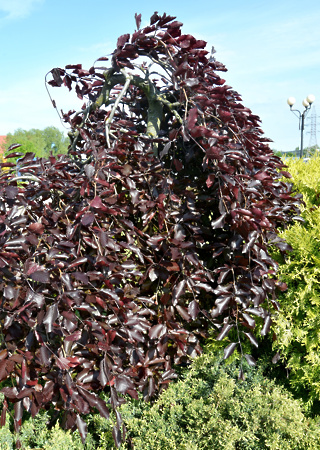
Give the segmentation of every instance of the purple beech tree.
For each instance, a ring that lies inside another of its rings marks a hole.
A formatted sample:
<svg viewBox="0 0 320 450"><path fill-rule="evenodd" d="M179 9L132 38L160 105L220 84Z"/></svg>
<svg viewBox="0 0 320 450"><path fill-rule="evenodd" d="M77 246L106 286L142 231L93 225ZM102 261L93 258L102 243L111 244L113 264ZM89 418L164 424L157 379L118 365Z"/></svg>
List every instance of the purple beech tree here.
<svg viewBox="0 0 320 450"><path fill-rule="evenodd" d="M21 155L18 174L14 163L0 164L7 169L0 177L0 220L1 326L0 380L12 379L1 391L6 397L1 419L3 425L9 401L14 403L14 425L18 432L25 409L34 416L42 409L54 408L57 415L63 411L62 425L67 428L78 428L84 441L86 434L85 415L95 410L108 419L110 408L117 412L113 438L119 447L124 432L118 408L127 394L136 399L140 391L146 400L175 377L173 367L202 352L198 339L206 338L209 327L215 331L218 340L226 338L225 359L246 340L257 346L257 333L266 334L270 328L273 308L279 309L275 288L286 288L276 278L276 264L268 254L272 244L287 252L288 246L277 236L276 229L292 220L299 212L299 199L291 194L291 185L279 180L284 176L289 177L280 159L273 154L260 128L259 118L241 104L241 98L218 74L227 70L205 48L205 42L181 31L182 24L173 17L154 13L148 27L140 29L141 15L136 15L137 32L120 36L110 61L104 57L87 71L79 64L53 69L47 78L49 86L65 86L86 101L81 110L63 113L63 119L71 127L69 154L33 160L33 154ZM101 390L109 394L109 404L98 397ZM20 156L12 145L8 159ZM244 354L250 365L254 363L253 357Z"/></svg>

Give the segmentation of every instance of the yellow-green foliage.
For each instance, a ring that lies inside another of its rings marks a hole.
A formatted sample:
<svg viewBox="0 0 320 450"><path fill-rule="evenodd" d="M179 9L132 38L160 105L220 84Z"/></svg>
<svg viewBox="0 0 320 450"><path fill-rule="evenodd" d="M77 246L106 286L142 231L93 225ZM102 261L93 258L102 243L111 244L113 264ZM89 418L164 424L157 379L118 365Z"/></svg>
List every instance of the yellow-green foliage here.
<svg viewBox="0 0 320 450"><path fill-rule="evenodd" d="M28 420L25 422L19 435L19 439L23 446L24 450L34 449L49 450L77 450L83 448L78 432L73 433L64 431L57 425L50 430L47 429L46 422L43 417L38 417L33 420ZM15 444L17 436L10 431L8 424L6 426L0 429L0 450L12 450L16 448Z"/></svg>
<svg viewBox="0 0 320 450"><path fill-rule="evenodd" d="M107 450L115 449L114 442L112 438L112 423L101 417L98 413L86 417L89 430L85 445L83 445L78 431L73 432L64 430L60 428L58 422L53 428L48 429L47 424L50 418L47 412L42 412L33 419L31 417L24 421L20 431L19 436L12 432L13 425L11 416L7 413L6 425L0 429L0 450L12 450L16 449L16 441L18 436L22 446L23 450L35 449L40 450ZM0 399L0 411L2 408L2 403L3 399Z"/></svg>
<svg viewBox="0 0 320 450"><path fill-rule="evenodd" d="M289 381L299 394L304 397L311 406L315 400L320 400L320 206L320 156L315 156L306 163L301 160L287 160L288 170L293 176L292 180L296 188L303 194L306 205L302 210L302 215L305 220L304 224L299 222L282 232L282 236L293 248L293 252L288 254L285 260L278 258L280 263L279 270L281 279L287 283L289 289L278 298L282 309L276 318L274 329L278 338L274 345L280 351L290 370Z"/></svg>
<svg viewBox="0 0 320 450"><path fill-rule="evenodd" d="M320 448L320 431L315 422L305 417L301 402L293 399L289 393L261 375L256 369L246 368L246 381L238 381L239 361L226 366L216 354L205 354L195 360L190 370L186 372L185 378L171 385L152 406L136 403L136 410L132 409L132 405L125 405L122 409L133 447L137 450L223 450L294 449L311 449Z"/></svg>
<svg viewBox="0 0 320 450"><path fill-rule="evenodd" d="M178 381L171 384L167 390L162 393L153 405L140 401L132 400L122 406L121 413L127 429L127 441L120 448L124 450L214 450L257 450L261 449L278 450L303 450L320 448L320 429L318 421L305 416L303 403L292 398L291 394L263 376L258 370L247 365L243 367L245 375L245 381L238 380L240 361L235 357L232 363L223 361L221 353L207 353L194 360L190 368L186 368ZM112 437L112 423L96 414L87 417L89 428L88 439L83 447L78 432L72 433L61 430L58 425L51 430L47 430L48 413L43 413L33 419L28 419L23 425L19 438L24 450L34 449L43 450L116 450ZM10 430L10 420L9 416L5 427L0 430L0 450L14 450L16 437Z"/></svg>
<svg viewBox="0 0 320 450"><path fill-rule="evenodd" d="M304 200L306 204L307 208L309 208L315 205L320 205L320 154L318 153L311 158L306 162L303 161L303 159L296 159L290 158L284 159L284 163L288 166L288 170L292 176L292 179L286 181L293 182L295 187L299 192L303 194Z"/></svg>

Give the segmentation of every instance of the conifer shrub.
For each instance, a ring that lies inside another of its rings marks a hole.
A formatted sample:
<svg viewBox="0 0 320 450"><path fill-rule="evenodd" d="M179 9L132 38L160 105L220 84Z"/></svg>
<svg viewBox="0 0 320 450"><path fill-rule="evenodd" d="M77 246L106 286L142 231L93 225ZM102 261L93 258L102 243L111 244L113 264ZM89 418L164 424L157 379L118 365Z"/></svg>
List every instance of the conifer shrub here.
<svg viewBox="0 0 320 450"><path fill-rule="evenodd" d="M43 411L34 418L29 416L24 422L20 430L19 437L19 442L24 450L36 449L47 450L77 450L83 448L80 436L78 432L72 433L69 431L62 430L58 423L53 428L49 429L48 426L50 419L48 412L43 412ZM0 428L0 450L14 450L17 448L16 443L17 437L13 427L13 414L7 414L6 421L3 427ZM0 401L3 405L4 396L2 394ZM95 445L92 449L99 449Z"/></svg>
<svg viewBox="0 0 320 450"><path fill-rule="evenodd" d="M42 411L33 418L30 414L25 414L25 418L19 431L19 440L21 447L25 450L35 449L40 450L103 450L116 448L112 434L113 426L113 419L116 420L113 416L110 421L95 413L87 416L88 431L85 443L83 444L78 430L74 431L62 429L58 422L52 427L49 426L52 418L52 412ZM14 413L13 408L9 408L9 412L6 416L6 421L3 427L0 428L0 450L14 450L19 447L16 445L17 435L14 430ZM2 394L0 400L0 405L3 406L4 397Z"/></svg>
<svg viewBox="0 0 320 450"><path fill-rule="evenodd" d="M284 230L281 234L292 247L292 251L287 254L285 258L278 256L280 279L288 285L287 291L279 295L280 311L275 315L273 328L277 337L273 344L275 349L279 351L282 362L286 365L289 383L298 395L302 397L312 409L314 413L319 413L320 387L320 206L320 157L316 155L307 162L300 160L288 159L284 162L288 165L294 187L303 194L305 205L302 211L303 222L298 222Z"/></svg>
<svg viewBox="0 0 320 450"><path fill-rule="evenodd" d="M284 450L314 449L320 447L320 423L306 415L303 403L299 400L293 399L292 394L262 375L262 371L243 362L243 379L238 378L240 359L237 352L232 356L227 365L223 358L223 351L216 353L207 353L195 359L189 368L183 368L179 381L174 381L152 404L144 402L142 396L137 400L130 400L120 408L121 415L127 430L126 439L120 447L124 450L134 449L139 450L257 450L261 449ZM88 432L86 442L82 445L79 433L72 434L56 426L49 430L46 425L50 418L47 412L42 412L34 418L30 417L23 423L20 432L20 441L24 450L35 448L43 450L116 450L112 434L112 423L98 414L87 416ZM6 425L0 431L0 450L16 450L15 437L9 423L14 419L7 417ZM112 420L116 421L116 416L112 413Z"/></svg>
<svg viewBox="0 0 320 450"><path fill-rule="evenodd" d="M129 444L123 447L145 450L165 450L169 449L202 450L235 450L279 449L283 450L314 449L320 447L320 436L319 423L305 416L302 402L294 399L290 393L265 377L256 369L244 363L244 380L238 380L239 360L235 359L231 364L226 365L218 355L210 353L202 355L195 360L189 370L185 371L182 379L170 385L152 405L134 402L137 408L125 404L121 409L128 430Z"/></svg>

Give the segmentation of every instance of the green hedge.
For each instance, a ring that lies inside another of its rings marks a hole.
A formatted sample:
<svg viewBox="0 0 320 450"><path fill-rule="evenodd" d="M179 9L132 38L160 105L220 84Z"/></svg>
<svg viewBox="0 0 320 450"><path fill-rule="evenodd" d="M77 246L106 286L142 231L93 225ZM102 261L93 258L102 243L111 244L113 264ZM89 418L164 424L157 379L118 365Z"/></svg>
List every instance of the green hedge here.
<svg viewBox="0 0 320 450"><path fill-rule="evenodd" d="M127 404L123 409L130 438L134 449L152 450L182 449L187 450L272 449L311 449L320 448L320 432L315 422L304 415L302 402L293 399L287 391L261 375L256 369L245 366L246 377L245 381L238 381L239 367L239 360L227 365L216 354L205 354L195 360L184 379L172 384L152 406L136 403L134 409Z"/></svg>
<svg viewBox="0 0 320 450"><path fill-rule="evenodd" d="M288 254L285 260L278 255L280 277L288 286L288 290L280 295L279 301L281 306L281 310L275 319L274 330L278 338L274 343L274 349L279 350L282 358L288 368L289 382L298 395L303 398L314 412L319 413L320 387L320 207L320 156L315 156L305 163L301 160L288 159L289 172L293 175L292 181L297 189L303 194L305 203L302 213L305 223L297 222L288 229L283 231L282 235L293 248L292 252Z"/></svg>
<svg viewBox="0 0 320 450"><path fill-rule="evenodd" d="M57 450L77 450L82 448L80 436L78 432L72 434L64 431L57 425L49 431L47 428L48 414L45 413L40 415L40 414L33 419L26 420L23 425L19 438L24 450L34 449ZM11 450L16 449L16 444L15 446L17 436L12 433L12 424L9 416L8 416L4 427L0 429L0 450Z"/></svg>
<svg viewBox="0 0 320 450"><path fill-rule="evenodd" d="M0 429L0 450L16 450L16 438L19 437L23 450L37 449L42 450L103 450L115 448L112 436L112 423L104 419L98 414L90 415L86 417L89 431L85 445L83 445L78 431L72 432L63 430L58 423L52 428L48 430L48 424L50 420L50 414L47 412L40 412L33 420L30 416L24 420L21 430L18 436L13 433L13 421L12 414L7 414L6 423L4 427ZM0 398L0 411L2 408L2 404L3 398Z"/></svg>
<svg viewBox="0 0 320 450"><path fill-rule="evenodd" d="M131 401L122 407L122 413L127 429L127 442L121 449L133 448L137 450L168 450L172 449L191 450L229 450L270 449L274 450L311 449L320 448L320 430L318 422L305 416L302 402L294 399L286 390L261 375L259 370L244 365L245 381L238 380L239 368L239 360L226 364L220 355L210 353L203 355L195 360L190 367L184 370L180 380L171 384L152 405L139 401ZM88 440L84 448L77 432L72 435L64 432L57 427L50 431L46 430L47 413L33 420L29 419L23 426L20 437L24 449L38 448L43 450L104 449L114 449L111 433L111 423L98 415L90 416ZM14 449L14 437L9 430L9 420L6 427L0 430L0 448L4 450Z"/></svg>

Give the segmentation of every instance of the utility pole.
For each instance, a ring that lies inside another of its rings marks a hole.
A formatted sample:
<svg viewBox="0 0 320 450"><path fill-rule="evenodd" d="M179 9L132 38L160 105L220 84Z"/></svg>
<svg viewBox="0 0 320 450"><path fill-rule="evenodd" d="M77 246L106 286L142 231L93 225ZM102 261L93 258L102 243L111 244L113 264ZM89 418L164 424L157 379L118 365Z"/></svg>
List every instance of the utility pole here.
<svg viewBox="0 0 320 450"><path fill-rule="evenodd" d="M290 106L290 110L299 118L299 128L301 132L300 156L301 160L303 157L303 134L304 130L305 118L311 108L312 104L315 99L315 95L311 94L303 100L302 104L305 108L303 112L302 113L298 110L296 109L292 109L292 107L295 103L296 101L294 97L289 97L287 101L288 105Z"/></svg>

